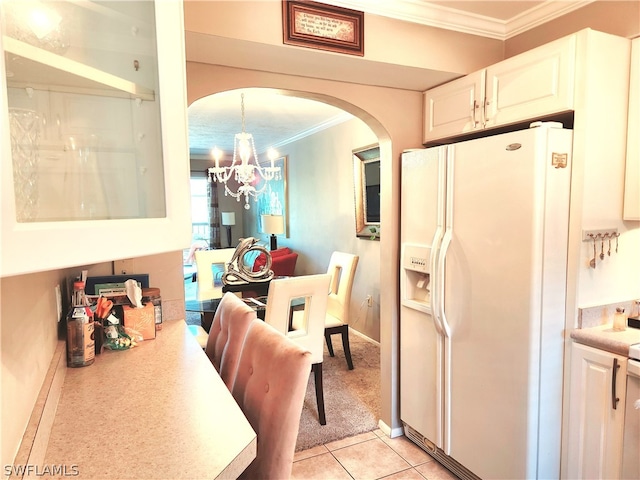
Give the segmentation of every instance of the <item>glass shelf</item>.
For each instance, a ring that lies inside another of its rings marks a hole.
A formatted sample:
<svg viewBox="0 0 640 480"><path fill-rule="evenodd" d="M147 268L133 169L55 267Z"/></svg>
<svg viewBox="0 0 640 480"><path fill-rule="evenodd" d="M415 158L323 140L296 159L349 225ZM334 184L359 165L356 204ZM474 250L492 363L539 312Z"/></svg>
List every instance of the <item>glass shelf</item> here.
<svg viewBox="0 0 640 480"><path fill-rule="evenodd" d="M9 87L24 88L31 88L44 90L137 98L151 101L155 100L154 90L95 68L4 35L3 40L7 74L7 83Z"/></svg>

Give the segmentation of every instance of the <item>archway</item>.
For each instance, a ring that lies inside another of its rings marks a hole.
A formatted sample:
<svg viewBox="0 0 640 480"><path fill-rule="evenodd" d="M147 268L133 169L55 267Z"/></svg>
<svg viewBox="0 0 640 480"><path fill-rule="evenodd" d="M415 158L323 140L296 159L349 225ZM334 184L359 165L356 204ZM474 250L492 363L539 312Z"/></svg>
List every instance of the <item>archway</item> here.
<svg viewBox="0 0 640 480"><path fill-rule="evenodd" d="M278 237L278 246L291 248L297 255L295 270L297 276L324 272L333 251L349 252L359 257L358 272L351 297L350 326L378 343L380 339L380 255L379 242L368 237L356 236L354 159L352 153L378 144L379 139L364 122L341 109L320 102L287 95L273 89L247 88L218 93L196 100L188 108L192 175L203 175L213 162L210 153L215 146L226 153L226 162L230 162L234 145L233 139L242 126L237 102L243 96L247 109L245 129L253 138L257 155L261 162L268 163L267 150L275 145L282 163L281 180L275 179L277 204L281 206L284 219L284 233ZM260 229L260 215L268 203L261 197L248 199L248 210L243 197L237 199L232 196L237 186L230 178L231 193L221 184L214 183L218 191L216 212L231 211L236 221L233 230L234 246L239 238L254 237L268 245L268 237ZM197 198L192 197L192 207L197 205Z"/></svg>
<svg viewBox="0 0 640 480"><path fill-rule="evenodd" d="M384 227L380 242L380 277L384 283L380 296L381 397L381 428L393 437L403 433L399 417L398 385L399 289L398 277L399 255L399 233L398 214L399 210L400 156L403 149L421 147L422 97L420 92L333 81L191 62L187 62L188 103L208 95L233 89L255 87L276 89L284 93L327 103L343 109L365 122L379 139L382 177L381 193L384 200L381 206L381 222Z"/></svg>

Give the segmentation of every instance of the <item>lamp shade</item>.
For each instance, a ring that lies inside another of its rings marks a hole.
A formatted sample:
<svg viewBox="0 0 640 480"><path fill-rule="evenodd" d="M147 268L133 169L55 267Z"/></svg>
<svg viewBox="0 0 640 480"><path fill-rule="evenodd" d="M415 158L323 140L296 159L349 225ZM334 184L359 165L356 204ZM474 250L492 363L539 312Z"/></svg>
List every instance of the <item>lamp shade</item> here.
<svg viewBox="0 0 640 480"><path fill-rule="evenodd" d="M221 212L221 223L226 226L235 225L235 212Z"/></svg>
<svg viewBox="0 0 640 480"><path fill-rule="evenodd" d="M261 215L263 231L269 234L284 234L284 217L281 215Z"/></svg>

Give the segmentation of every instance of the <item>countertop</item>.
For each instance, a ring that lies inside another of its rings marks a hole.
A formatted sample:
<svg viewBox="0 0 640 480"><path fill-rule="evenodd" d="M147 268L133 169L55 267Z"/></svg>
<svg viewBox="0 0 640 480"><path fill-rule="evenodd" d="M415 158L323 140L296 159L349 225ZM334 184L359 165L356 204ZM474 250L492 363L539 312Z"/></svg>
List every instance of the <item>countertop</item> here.
<svg viewBox="0 0 640 480"><path fill-rule="evenodd" d="M623 331L614 331L611 324L573 330L570 335L573 340L580 343L627 357L629 353L629 346L640 343L640 329L632 328L628 328Z"/></svg>
<svg viewBox="0 0 640 480"><path fill-rule="evenodd" d="M207 357L187 329L184 321L164 322L155 340L148 340L127 351L105 351L96 357L94 364L86 367L63 369L65 377L47 445L44 466L66 466L67 474L74 466L78 473L76 478L95 479L193 479L236 478L256 456L256 434Z"/></svg>

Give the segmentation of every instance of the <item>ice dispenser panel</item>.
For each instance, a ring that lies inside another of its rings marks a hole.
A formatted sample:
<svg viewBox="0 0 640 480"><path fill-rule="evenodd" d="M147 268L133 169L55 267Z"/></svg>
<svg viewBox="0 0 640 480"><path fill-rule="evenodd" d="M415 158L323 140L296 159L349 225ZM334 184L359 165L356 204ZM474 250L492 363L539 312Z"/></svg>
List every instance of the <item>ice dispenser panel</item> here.
<svg viewBox="0 0 640 480"><path fill-rule="evenodd" d="M430 263L431 247L426 245L408 244L404 244L402 248L402 264L401 281L402 289L401 293L402 299L402 305L414 309L428 313L431 313L430 268Z"/></svg>

